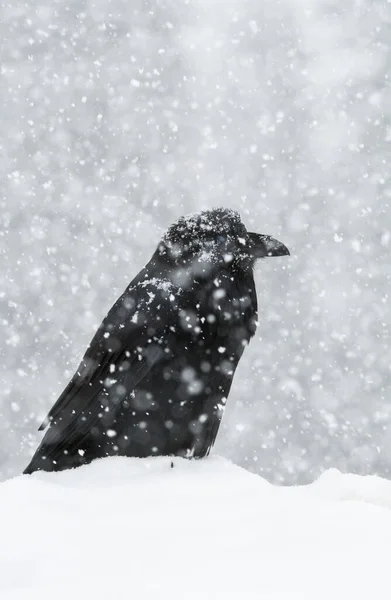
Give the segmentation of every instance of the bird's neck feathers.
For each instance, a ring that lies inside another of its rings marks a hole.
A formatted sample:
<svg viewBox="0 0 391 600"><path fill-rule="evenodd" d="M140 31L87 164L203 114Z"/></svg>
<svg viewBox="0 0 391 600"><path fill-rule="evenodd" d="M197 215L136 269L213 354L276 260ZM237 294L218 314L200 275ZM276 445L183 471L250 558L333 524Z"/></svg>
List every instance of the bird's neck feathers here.
<svg viewBox="0 0 391 600"><path fill-rule="evenodd" d="M239 310L238 317L248 334L248 340L254 335L256 329L257 315L257 300L253 272L253 264L249 262L214 264L199 262L195 260L177 264L167 259L158 249L153 255L141 273L141 278L132 284L142 284L146 281L152 281L154 285L161 289L170 289L170 293L182 297L184 304L190 301L200 305L210 311L216 308L216 315L233 314Z"/></svg>
<svg viewBox="0 0 391 600"><path fill-rule="evenodd" d="M164 244L160 244L146 266L149 275L171 281L175 285L184 289L193 287L194 284L204 284L216 278L231 279L240 282L253 281L253 276L254 260L238 260L234 257L229 259L203 252L195 253L191 255L182 254L174 255Z"/></svg>

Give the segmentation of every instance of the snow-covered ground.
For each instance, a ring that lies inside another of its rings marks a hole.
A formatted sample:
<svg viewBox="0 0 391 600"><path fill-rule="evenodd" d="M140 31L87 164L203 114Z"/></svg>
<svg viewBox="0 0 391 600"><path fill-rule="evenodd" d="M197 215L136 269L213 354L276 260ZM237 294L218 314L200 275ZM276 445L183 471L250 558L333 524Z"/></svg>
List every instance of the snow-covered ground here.
<svg viewBox="0 0 391 600"><path fill-rule="evenodd" d="M391 527L391 482L375 477L362 477L329 471L313 484L301 487L276 487L217 456L201 461L175 460L174 469L165 458L143 459L109 458L75 470L54 474L43 473L17 477L0 484L0 600L157 599L205 599L250 598L300 600L377 598L391 598L390 567Z"/></svg>

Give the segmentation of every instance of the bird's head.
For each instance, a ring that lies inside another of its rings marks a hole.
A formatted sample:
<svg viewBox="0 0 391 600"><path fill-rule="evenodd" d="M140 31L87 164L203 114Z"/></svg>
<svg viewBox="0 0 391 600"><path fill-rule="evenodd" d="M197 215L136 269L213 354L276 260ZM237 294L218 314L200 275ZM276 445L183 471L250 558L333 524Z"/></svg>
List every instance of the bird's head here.
<svg viewBox="0 0 391 600"><path fill-rule="evenodd" d="M182 217L169 228L158 247L158 254L176 268L190 268L195 276L208 275L216 267L229 266L239 268L252 267L256 259L277 256L289 255L289 251L285 245L270 236L256 233L248 232L240 217L238 212L230 209L219 208L211 210L206 210Z"/></svg>

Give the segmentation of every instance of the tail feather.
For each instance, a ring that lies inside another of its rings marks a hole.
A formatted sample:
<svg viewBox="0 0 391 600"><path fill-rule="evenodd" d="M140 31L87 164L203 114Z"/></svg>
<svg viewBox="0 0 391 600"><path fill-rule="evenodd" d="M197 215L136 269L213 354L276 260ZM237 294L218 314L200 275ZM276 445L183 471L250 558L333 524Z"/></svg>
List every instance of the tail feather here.
<svg viewBox="0 0 391 600"><path fill-rule="evenodd" d="M37 471L55 472L78 467L89 463L94 459L99 457L99 453L87 443L81 441L78 446L73 448L71 452L67 451L60 445L50 446L43 441L32 458L30 462L24 470L22 474L31 474Z"/></svg>

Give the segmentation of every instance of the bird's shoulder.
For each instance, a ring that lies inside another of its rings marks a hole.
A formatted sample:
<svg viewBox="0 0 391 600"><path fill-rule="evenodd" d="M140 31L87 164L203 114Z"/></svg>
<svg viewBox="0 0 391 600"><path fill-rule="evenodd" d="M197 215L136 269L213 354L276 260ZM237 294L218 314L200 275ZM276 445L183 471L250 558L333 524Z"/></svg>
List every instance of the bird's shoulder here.
<svg viewBox="0 0 391 600"><path fill-rule="evenodd" d="M162 330L171 323L181 301L182 292L181 288L171 281L161 276L151 275L143 269L139 274L127 287L103 319L90 345L92 348L106 340L116 340L118 344L129 343L129 337L136 339L141 332L149 333L149 337L157 331Z"/></svg>
<svg viewBox="0 0 391 600"><path fill-rule="evenodd" d="M143 375L146 366L150 367L161 355L158 345L172 326L175 314L178 310L176 304L181 291L175 285L161 277L149 277L147 273L141 272L137 278L131 282L106 315L88 346L82 359L73 377L49 413L41 427L44 428L62 409L79 396L82 390L87 390L86 402L95 391L93 382L98 385L126 364L129 373L134 375L135 380Z"/></svg>

